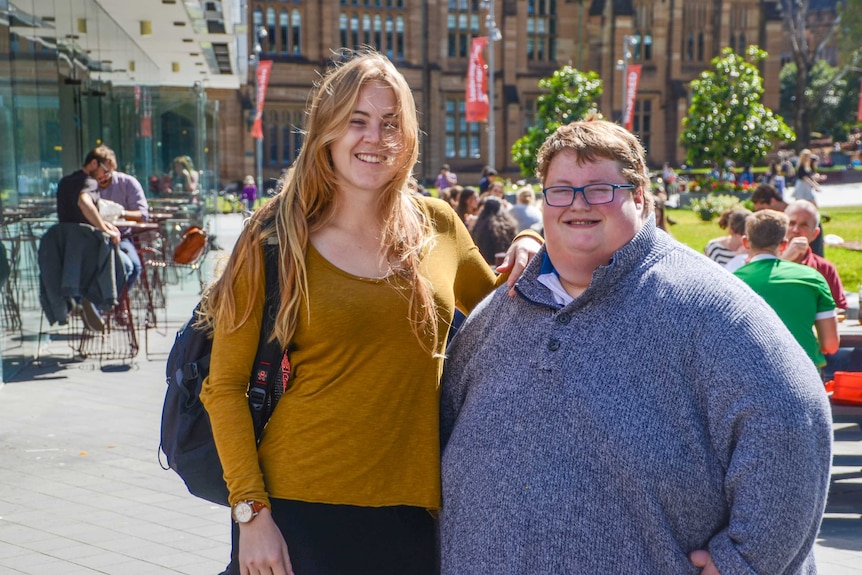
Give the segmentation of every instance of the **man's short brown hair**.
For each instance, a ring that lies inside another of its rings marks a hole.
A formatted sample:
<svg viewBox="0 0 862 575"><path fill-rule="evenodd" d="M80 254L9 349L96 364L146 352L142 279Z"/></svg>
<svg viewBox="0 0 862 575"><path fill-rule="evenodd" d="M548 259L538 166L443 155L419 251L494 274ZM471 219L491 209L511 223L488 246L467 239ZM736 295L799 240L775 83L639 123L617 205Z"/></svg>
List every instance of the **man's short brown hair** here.
<svg viewBox="0 0 862 575"><path fill-rule="evenodd" d="M751 250L766 250L773 251L777 249L785 239L789 220L785 214L775 210L765 209L756 212L747 217L745 228L746 235Z"/></svg>
<svg viewBox="0 0 862 575"><path fill-rule="evenodd" d="M103 164L112 169L116 169L117 165L116 160L116 156L113 150L106 145L102 144L92 149L87 155L84 162L85 166L95 160L101 164Z"/></svg>
<svg viewBox="0 0 862 575"><path fill-rule="evenodd" d="M762 203L771 204L773 199L779 201L783 201L783 197L774 185L764 183L757 186L755 190L752 192L751 199L752 203L757 204Z"/></svg>

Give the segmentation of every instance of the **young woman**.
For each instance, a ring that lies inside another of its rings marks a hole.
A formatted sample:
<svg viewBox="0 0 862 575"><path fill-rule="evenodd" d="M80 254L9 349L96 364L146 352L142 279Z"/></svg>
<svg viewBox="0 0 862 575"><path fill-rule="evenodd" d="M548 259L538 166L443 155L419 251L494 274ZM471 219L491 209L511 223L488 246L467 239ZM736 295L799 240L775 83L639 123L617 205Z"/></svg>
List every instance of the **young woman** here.
<svg viewBox="0 0 862 575"><path fill-rule="evenodd" d="M176 191L184 193L196 193L198 190L199 174L195 169L192 161L189 156L179 156L174 159L172 175L172 185Z"/></svg>
<svg viewBox="0 0 862 575"><path fill-rule="evenodd" d="M752 212L741 206L735 206L721 213L718 224L721 229L727 230L728 234L711 240L706 245L704 251L705 255L721 265L725 265L739 255L747 252L742 243L742 239L745 234L745 223L747 218Z"/></svg>
<svg viewBox="0 0 862 575"><path fill-rule="evenodd" d="M793 197L795 199L807 200L817 205L815 193L820 191L819 179L812 164L813 154L809 149L803 149L800 153L796 168L796 181L794 186Z"/></svg>
<svg viewBox="0 0 862 575"><path fill-rule="evenodd" d="M432 511L440 506L438 393L443 347L456 305L469 312L500 281L484 261L457 215L444 201L412 195L408 186L418 154L418 124L412 93L404 78L384 56L366 51L326 74L311 104L304 145L280 193L251 217L222 276L206 299L203 321L214 328L211 374L201 396L209 413L237 524L229 574L434 573L437 565ZM262 244L277 239L280 253L281 304L274 334L290 354L290 383L256 446L246 396L265 300ZM534 238L519 239L528 250L539 248ZM527 253L510 257L525 264Z"/></svg>
<svg viewBox="0 0 862 575"><path fill-rule="evenodd" d="M479 195L476 189L470 186L466 186L459 192L458 200L457 213L462 222L466 225L468 229L472 229L479 210Z"/></svg>
<svg viewBox="0 0 862 575"><path fill-rule="evenodd" d="M494 196L488 196L484 200L481 210L478 215L472 230L471 235L484 259L492 266L496 265L496 257L498 253L505 253L518 231L518 222L503 206L502 200Z"/></svg>

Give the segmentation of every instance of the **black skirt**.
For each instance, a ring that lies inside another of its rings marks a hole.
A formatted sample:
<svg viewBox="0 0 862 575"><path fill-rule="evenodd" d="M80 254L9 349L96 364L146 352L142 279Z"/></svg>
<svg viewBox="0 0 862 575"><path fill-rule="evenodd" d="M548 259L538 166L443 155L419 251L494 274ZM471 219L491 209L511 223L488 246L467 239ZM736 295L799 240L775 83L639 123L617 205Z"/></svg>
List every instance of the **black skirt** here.
<svg viewBox="0 0 862 575"><path fill-rule="evenodd" d="M271 499L273 518L285 539L295 575L436 575L439 571L438 565L435 521L427 510L418 507L396 506L380 508L310 503L279 499ZM227 572L231 575L238 575L239 527L233 524L231 562Z"/></svg>

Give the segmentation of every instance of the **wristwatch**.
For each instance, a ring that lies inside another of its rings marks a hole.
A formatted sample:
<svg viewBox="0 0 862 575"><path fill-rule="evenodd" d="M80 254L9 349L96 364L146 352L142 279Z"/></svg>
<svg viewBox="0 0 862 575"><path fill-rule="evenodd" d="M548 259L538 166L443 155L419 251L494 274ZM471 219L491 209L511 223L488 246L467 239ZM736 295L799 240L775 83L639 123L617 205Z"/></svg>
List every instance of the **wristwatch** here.
<svg viewBox="0 0 862 575"><path fill-rule="evenodd" d="M235 521L241 524L248 523L266 506L262 503L249 500L247 501L240 501L235 504L233 508L233 516Z"/></svg>

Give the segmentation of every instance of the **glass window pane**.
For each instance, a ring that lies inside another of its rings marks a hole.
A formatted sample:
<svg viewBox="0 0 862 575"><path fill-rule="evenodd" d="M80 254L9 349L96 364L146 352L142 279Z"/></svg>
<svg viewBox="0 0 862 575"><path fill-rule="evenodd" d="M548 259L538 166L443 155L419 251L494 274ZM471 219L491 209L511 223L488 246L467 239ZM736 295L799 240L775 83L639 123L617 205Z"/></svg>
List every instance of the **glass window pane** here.
<svg viewBox="0 0 862 575"><path fill-rule="evenodd" d="M301 55L302 51L301 46L301 18L300 14L298 10L294 10L293 19L292 17L293 25L293 55Z"/></svg>

